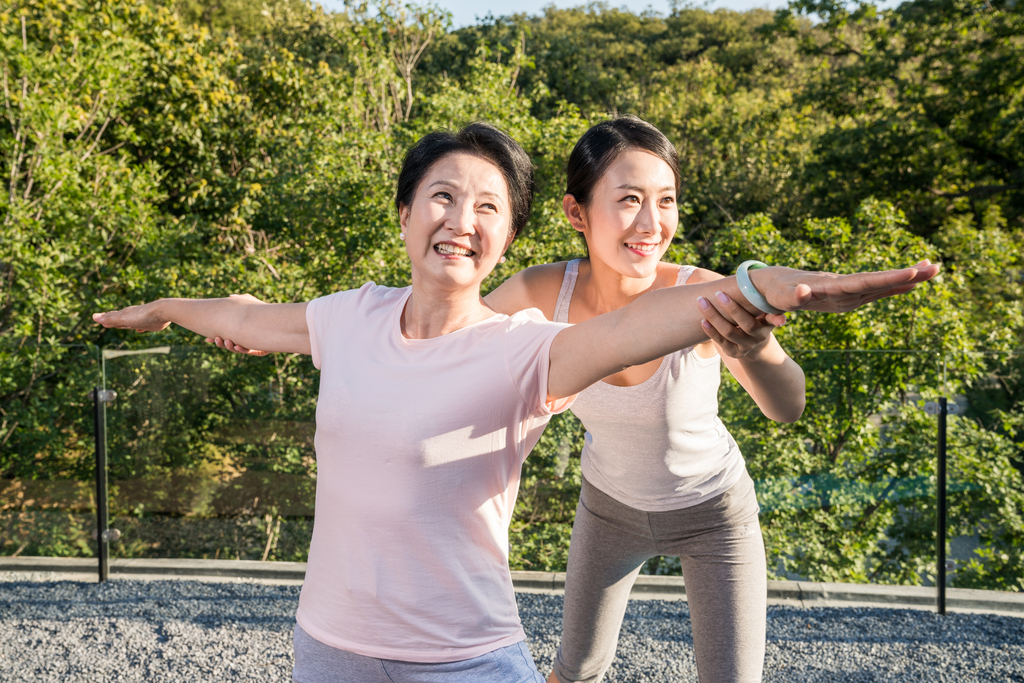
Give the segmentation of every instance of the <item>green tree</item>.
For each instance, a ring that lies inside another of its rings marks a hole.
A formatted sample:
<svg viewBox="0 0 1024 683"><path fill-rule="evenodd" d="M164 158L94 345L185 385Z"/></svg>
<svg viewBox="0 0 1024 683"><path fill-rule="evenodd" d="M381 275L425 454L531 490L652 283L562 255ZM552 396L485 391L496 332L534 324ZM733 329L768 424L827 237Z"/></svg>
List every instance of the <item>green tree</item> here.
<svg viewBox="0 0 1024 683"><path fill-rule="evenodd" d="M1024 92L1024 12L1019 3L982 0L910 1L885 11L868 2L799 0L777 14L776 31L788 37L799 36L802 52L819 63L820 77L809 81L800 101L828 115L830 129L816 140L814 162L807 167L810 207L819 215L845 215L869 196L887 196L911 218L916 231L930 236L951 214L971 213L978 222L993 203L1000 205L1009 223L1019 229L1024 223L1024 183L1021 97ZM813 26L795 19L802 14L815 14L822 20Z"/></svg>

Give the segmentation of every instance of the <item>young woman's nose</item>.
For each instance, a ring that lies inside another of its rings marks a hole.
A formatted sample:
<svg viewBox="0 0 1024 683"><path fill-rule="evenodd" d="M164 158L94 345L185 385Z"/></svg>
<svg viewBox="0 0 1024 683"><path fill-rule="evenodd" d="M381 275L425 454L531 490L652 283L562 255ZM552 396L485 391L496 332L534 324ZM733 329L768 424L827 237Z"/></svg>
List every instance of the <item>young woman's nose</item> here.
<svg viewBox="0 0 1024 683"><path fill-rule="evenodd" d="M660 225L659 221L660 217L657 205L653 202L644 202L637 216L635 225L637 233L648 234L657 234L660 230Z"/></svg>

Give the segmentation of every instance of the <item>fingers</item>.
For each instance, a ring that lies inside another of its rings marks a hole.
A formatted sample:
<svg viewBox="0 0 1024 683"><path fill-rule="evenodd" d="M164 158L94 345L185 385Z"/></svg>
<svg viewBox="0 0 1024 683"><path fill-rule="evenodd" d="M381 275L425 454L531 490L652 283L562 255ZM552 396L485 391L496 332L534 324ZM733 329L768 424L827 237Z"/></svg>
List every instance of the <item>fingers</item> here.
<svg viewBox="0 0 1024 683"><path fill-rule="evenodd" d="M134 326L128 321L126 321L125 309L105 312L99 313L94 313L92 317L94 321L106 328L125 329L134 329Z"/></svg>
<svg viewBox="0 0 1024 683"><path fill-rule="evenodd" d="M702 320L701 323L702 327L709 338L721 348L731 345L708 320Z"/></svg>
<svg viewBox="0 0 1024 683"><path fill-rule="evenodd" d="M736 326L748 334L752 334L755 330L761 326L761 322L749 313L728 296L722 292L716 292L716 301L712 302L716 310L722 312L732 319ZM714 320L709 319L714 325Z"/></svg>
<svg viewBox="0 0 1024 683"><path fill-rule="evenodd" d="M745 356L762 347L770 337L773 326L765 317L755 318L748 313L722 292L718 292L714 300L710 301L702 297L698 298L698 305L705 319L701 324L709 338L716 342L726 355L737 357ZM735 324L729 321L719 309L724 309L737 320Z"/></svg>
<svg viewBox="0 0 1024 683"><path fill-rule="evenodd" d="M233 342L229 339L222 339L219 337L214 337L213 339L207 338L207 341L216 344L218 347L233 353L239 353L243 355L255 355L260 356L267 355L270 351L261 351L253 348L249 348Z"/></svg>

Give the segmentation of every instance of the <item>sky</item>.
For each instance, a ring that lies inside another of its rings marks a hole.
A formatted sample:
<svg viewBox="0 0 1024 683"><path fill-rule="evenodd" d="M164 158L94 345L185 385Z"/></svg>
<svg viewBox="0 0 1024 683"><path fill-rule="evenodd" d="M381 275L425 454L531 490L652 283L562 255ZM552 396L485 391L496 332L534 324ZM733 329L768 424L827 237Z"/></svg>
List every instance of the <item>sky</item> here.
<svg viewBox="0 0 1024 683"><path fill-rule="evenodd" d="M452 13L454 27L458 28L475 23L477 18L483 18L490 12L497 16L522 12L530 14L539 13L545 6L553 4L561 8L578 6L586 4L586 0L519 0L512 2L497 0L438 0L437 4L447 9ZM758 7L777 8L787 4L786 0L712 0L705 5L695 1L694 6L704 6L711 10L721 8L742 11ZM608 0L608 4L615 7L623 7L638 13L649 8L659 12L664 15L669 14L669 0L628 0L622 1ZM343 0L315 0L329 10L341 10L344 6Z"/></svg>

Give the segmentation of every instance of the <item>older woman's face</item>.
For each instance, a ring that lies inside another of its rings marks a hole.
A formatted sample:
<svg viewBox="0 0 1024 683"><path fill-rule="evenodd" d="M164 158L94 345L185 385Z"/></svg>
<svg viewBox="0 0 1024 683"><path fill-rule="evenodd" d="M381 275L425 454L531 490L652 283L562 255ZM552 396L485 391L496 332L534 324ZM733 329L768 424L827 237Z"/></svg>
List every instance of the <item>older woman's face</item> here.
<svg viewBox="0 0 1024 683"><path fill-rule="evenodd" d="M500 170L488 160L467 153L454 153L441 158L429 169L414 193L411 205L402 207L400 213L402 229L406 236L406 245L412 264L413 283L432 284L448 292L479 285L493 269L511 241L509 233L511 215L507 184Z"/></svg>

